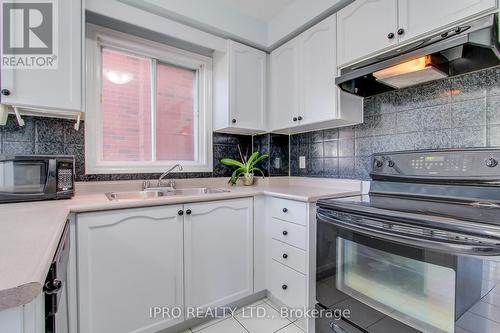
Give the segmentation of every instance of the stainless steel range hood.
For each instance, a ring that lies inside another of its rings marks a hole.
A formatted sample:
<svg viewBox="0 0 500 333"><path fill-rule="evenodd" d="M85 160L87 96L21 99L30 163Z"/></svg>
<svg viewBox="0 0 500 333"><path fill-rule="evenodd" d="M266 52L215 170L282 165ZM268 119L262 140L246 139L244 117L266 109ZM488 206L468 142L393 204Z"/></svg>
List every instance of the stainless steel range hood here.
<svg viewBox="0 0 500 333"><path fill-rule="evenodd" d="M340 76L336 78L336 84L343 90L349 93L365 97L438 79L462 74L494 66L500 65L500 47L498 37L497 15L493 14L485 17L426 38L359 63L346 67L340 71Z"/></svg>

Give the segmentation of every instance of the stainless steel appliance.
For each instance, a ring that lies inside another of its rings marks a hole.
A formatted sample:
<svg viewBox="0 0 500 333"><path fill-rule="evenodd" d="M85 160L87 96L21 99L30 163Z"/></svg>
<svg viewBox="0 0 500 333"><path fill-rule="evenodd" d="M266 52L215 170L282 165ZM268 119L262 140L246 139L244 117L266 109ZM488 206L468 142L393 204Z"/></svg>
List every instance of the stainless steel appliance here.
<svg viewBox="0 0 500 333"><path fill-rule="evenodd" d="M19 156L8 156L0 155L0 203L9 202L33 201L38 200L71 198L74 194L74 181L75 177L73 156L57 156L41 155Z"/></svg>
<svg viewBox="0 0 500 333"><path fill-rule="evenodd" d="M317 212L317 307L329 311L350 309L339 321L324 317L317 320L317 332L357 333L362 332L464 332L475 332L478 327L490 327L493 333L500 325L489 321L487 311L493 309L492 303L500 302L500 234L500 149L464 149L387 153L373 155L370 194L346 198L319 200Z"/></svg>
<svg viewBox="0 0 500 333"><path fill-rule="evenodd" d="M67 267L68 263L70 246L69 223L67 223L64 230L47 276L43 289L45 296L45 323L46 333L69 333L67 289Z"/></svg>
<svg viewBox="0 0 500 333"><path fill-rule="evenodd" d="M454 27L380 55L341 69L340 76L336 78L336 84L346 92L364 97L446 77L450 77L494 66L500 65L500 45L498 39L498 29L497 16L493 14L469 23Z"/></svg>

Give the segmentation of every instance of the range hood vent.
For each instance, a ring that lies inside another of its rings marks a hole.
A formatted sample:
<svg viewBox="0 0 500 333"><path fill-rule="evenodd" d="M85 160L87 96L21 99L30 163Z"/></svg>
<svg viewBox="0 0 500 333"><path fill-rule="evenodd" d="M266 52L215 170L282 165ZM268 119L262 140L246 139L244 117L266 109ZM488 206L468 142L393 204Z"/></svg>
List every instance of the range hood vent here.
<svg viewBox="0 0 500 333"><path fill-rule="evenodd" d="M341 75L336 78L336 84L343 90L349 93L365 97L418 84L500 65L500 47L497 32L497 16L493 14L472 22L435 35L348 67L341 70Z"/></svg>

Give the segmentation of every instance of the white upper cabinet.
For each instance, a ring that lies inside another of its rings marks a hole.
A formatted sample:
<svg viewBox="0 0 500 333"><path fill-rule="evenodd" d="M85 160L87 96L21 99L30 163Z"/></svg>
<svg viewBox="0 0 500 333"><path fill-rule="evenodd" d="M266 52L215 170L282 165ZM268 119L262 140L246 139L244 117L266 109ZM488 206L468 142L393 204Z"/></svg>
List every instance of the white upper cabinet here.
<svg viewBox="0 0 500 333"><path fill-rule="evenodd" d="M150 318L150 307L155 306L183 308L183 217L177 213L183 209L182 205L162 207L154 207L80 214L77 218L77 247L79 332L132 332L137 333L156 332L180 322L185 318L164 317Z"/></svg>
<svg viewBox="0 0 500 333"><path fill-rule="evenodd" d="M446 27L488 12L493 12L497 7L497 0L405 0L356 0L337 13L338 31L337 43L338 55L338 67L342 67L384 51L424 36L429 33L436 32Z"/></svg>
<svg viewBox="0 0 500 333"><path fill-rule="evenodd" d="M271 108L269 113L270 125L270 130L282 133L293 133L333 127L353 125L362 121L363 106L361 98L356 98L357 103L340 104L338 98L340 89L334 84L337 70L336 33L336 15L332 15L275 50L271 54ZM350 109L341 109L342 105Z"/></svg>
<svg viewBox="0 0 500 333"><path fill-rule="evenodd" d="M187 307L211 307L227 305L253 293L253 198L244 198L242 199L186 204L185 211L184 246L185 270L185 294Z"/></svg>
<svg viewBox="0 0 500 333"><path fill-rule="evenodd" d="M55 31L54 36L57 40L53 45L57 61L57 68L47 69L9 69L2 66L1 75L1 85L2 93L0 97L0 102L4 104L56 111L81 111L82 107L82 0L62 0L53 2L57 6Z"/></svg>
<svg viewBox="0 0 500 333"><path fill-rule="evenodd" d="M404 29L403 34L399 37L401 41L413 38L438 29L456 22L496 8L496 0L441 0L437 1L433 0L399 0L399 25L398 29Z"/></svg>
<svg viewBox="0 0 500 333"><path fill-rule="evenodd" d="M301 34L299 39L300 47L299 65L300 77L299 83L301 92L300 99L300 107L299 116L301 125L315 123L332 119L337 116L336 98L337 96L337 88L335 84L336 70L336 26L335 15L333 15Z"/></svg>
<svg viewBox="0 0 500 333"><path fill-rule="evenodd" d="M215 108L214 127L218 131L249 133L256 133L266 131L266 106L267 56L265 52L253 48L233 41L229 40L226 54L214 54L215 98L214 104Z"/></svg>
<svg viewBox="0 0 500 333"><path fill-rule="evenodd" d="M271 75L270 79L271 83L271 111L269 114L269 121L271 129L288 128L294 126L297 121L299 105L298 94L298 72L299 68L298 59L298 38L295 38L273 51L270 58Z"/></svg>
<svg viewBox="0 0 500 333"><path fill-rule="evenodd" d="M397 0L357 0L345 7L337 13L337 30L338 28L337 43L338 63L339 67L355 60L366 56L388 47L394 46L397 42ZM418 0L409 0L412 1L420 1Z"/></svg>

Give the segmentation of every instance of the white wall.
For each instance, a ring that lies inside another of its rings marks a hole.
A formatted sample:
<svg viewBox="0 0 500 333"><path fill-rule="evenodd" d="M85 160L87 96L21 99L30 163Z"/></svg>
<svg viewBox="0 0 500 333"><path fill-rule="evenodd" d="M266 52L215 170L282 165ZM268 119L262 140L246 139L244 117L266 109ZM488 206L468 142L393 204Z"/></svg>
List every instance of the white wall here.
<svg viewBox="0 0 500 333"><path fill-rule="evenodd" d="M272 48L276 44L283 40L289 35L300 30L309 23L319 17L324 18L326 13L332 13L355 0L296 0L273 18L268 24L267 39L267 46Z"/></svg>
<svg viewBox="0 0 500 333"><path fill-rule="evenodd" d="M225 36L232 38L237 38L251 44L262 45L266 45L267 41L267 22L259 20L255 18L241 13L227 6L220 2L212 0L133 0L121 0L124 2L150 11L154 11L163 16L174 20L183 23Z"/></svg>
<svg viewBox="0 0 500 333"><path fill-rule="evenodd" d="M86 8L97 13L169 35L199 45L221 51L222 43L218 40L231 39L265 50L270 51L283 42L342 7L354 0L295 0L274 15L261 15L266 18L259 19L243 13L219 0L87 0Z"/></svg>
<svg viewBox="0 0 500 333"><path fill-rule="evenodd" d="M174 37L195 44L211 49L225 52L226 48L226 43L225 39L218 37L214 35L157 15L132 7L117 0L86 0L86 9L114 19L119 20L151 30L156 32Z"/></svg>

